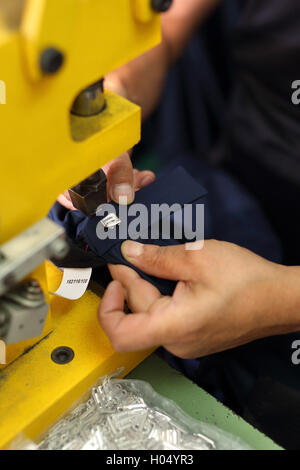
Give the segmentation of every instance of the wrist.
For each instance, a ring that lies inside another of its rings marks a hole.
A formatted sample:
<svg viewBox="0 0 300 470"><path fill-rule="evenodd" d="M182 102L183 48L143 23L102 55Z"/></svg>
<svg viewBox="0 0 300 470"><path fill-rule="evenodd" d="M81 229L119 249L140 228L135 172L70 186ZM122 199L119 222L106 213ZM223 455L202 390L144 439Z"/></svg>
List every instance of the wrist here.
<svg viewBox="0 0 300 470"><path fill-rule="evenodd" d="M280 266L280 279L278 279L278 292L276 296L278 304L277 310L279 323L282 327L283 332L291 332L300 330L300 267L284 266ZM275 297L275 291L274 293L274 299Z"/></svg>
<svg viewBox="0 0 300 470"><path fill-rule="evenodd" d="M250 282L245 288L242 293L245 316L245 320L248 324L249 333L256 339L274 335L285 334L300 330L300 269L291 268L281 265L277 265L270 263L265 276L259 278L255 281ZM242 308L241 304L236 307Z"/></svg>

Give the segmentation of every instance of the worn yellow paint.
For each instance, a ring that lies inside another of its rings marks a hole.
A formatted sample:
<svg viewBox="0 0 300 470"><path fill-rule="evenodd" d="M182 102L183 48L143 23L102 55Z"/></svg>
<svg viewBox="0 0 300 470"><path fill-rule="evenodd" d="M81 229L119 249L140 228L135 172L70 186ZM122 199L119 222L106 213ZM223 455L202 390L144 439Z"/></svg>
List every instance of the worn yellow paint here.
<svg viewBox="0 0 300 470"><path fill-rule="evenodd" d="M6 345L6 365L0 365L0 370L4 368L31 347L38 342L44 337L49 334L52 329L51 313L50 302L50 297L48 293L47 280L46 275L45 264L44 264L31 273L30 278L38 279L41 286L45 294L47 303L49 304L49 310L43 331L40 337L34 338L29 339L15 344Z"/></svg>
<svg viewBox="0 0 300 470"><path fill-rule="evenodd" d="M34 439L56 420L77 399L102 376L113 373L118 367L125 367L123 376L130 371L152 351L146 351L137 353L119 354L114 351L107 337L101 328L97 318L97 311L100 301L96 295L89 291L79 300L74 302L53 296L51 303L53 314L53 331L44 339L26 354L20 357L8 367L0 372L0 448L6 448L12 440L21 433L30 439ZM51 352L58 346L67 346L72 348L75 354L73 361L66 365L57 365L51 359ZM58 286L61 275L55 267L49 263L48 268L50 290L54 289Z"/></svg>
<svg viewBox="0 0 300 470"><path fill-rule="evenodd" d="M20 30L7 31L0 28L0 79L6 83L7 104L0 107L1 153L1 184L0 215L1 221L0 242L6 241L44 216L60 192L76 184L107 162L136 144L140 138L141 117L139 108L121 98L115 98L113 109L107 108L99 131L79 143L72 138L70 109L74 100L80 91L112 70L157 44L160 39L160 29L159 14L146 23L138 21L133 14L133 4L131 0L63 0L27 0L27 13ZM65 63L59 72L50 77L40 76L36 71L41 51L48 46L55 46L64 53ZM40 18L36 12L37 6L43 7ZM82 119L82 127L86 126L86 120Z"/></svg>

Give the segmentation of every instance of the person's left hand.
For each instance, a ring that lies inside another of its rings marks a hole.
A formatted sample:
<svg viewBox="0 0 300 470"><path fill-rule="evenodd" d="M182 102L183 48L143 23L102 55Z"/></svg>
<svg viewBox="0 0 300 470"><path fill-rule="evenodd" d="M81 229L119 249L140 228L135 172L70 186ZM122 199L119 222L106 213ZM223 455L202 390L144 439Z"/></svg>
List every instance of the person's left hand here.
<svg viewBox="0 0 300 470"><path fill-rule="evenodd" d="M136 191L152 183L155 179L155 174L151 171L140 171L136 169L133 169L132 163L128 151L102 167L107 177L107 185L108 201L111 199L119 204L120 197L126 197L128 205L133 202ZM77 210L73 205L70 197L68 191L66 191L58 197L57 200L60 204L70 210Z"/></svg>
<svg viewBox="0 0 300 470"><path fill-rule="evenodd" d="M127 261L145 273L161 278L179 281L172 297L162 296L157 288L143 279L133 270L125 266L109 266L114 280L108 287L99 307L99 319L114 348L119 352L127 352L162 346L172 353L182 358L195 358L235 347L259 338L293 330L285 313L286 306L290 303L288 292L289 281L287 268L270 262L241 247L228 243L211 240L205 242L203 248L195 251L187 250L185 245L162 247L126 241L122 246L122 254ZM133 314L124 315L124 303L125 298Z"/></svg>

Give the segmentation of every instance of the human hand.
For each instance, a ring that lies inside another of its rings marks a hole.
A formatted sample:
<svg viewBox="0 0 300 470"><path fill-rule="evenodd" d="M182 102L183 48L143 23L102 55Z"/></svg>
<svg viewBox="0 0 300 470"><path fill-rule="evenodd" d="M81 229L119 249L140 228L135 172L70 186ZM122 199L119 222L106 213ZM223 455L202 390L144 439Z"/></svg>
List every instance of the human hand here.
<svg viewBox="0 0 300 470"><path fill-rule="evenodd" d="M128 151L102 167L107 177L107 183L108 201L111 199L119 204L120 197L126 198L128 204L133 203L135 192L144 187L152 183L155 179L155 174L151 171L140 171L136 169L133 169L132 163ZM66 191L58 197L57 200L60 204L70 210L76 210L67 191Z"/></svg>
<svg viewBox="0 0 300 470"><path fill-rule="evenodd" d="M165 247L160 247L127 241L122 246L122 253L125 259L145 273L161 278L179 281L172 297L162 296L155 287L143 279L133 270L125 266L110 266L114 280L108 287L99 307L99 319L114 348L120 352L142 350L152 347L163 346L172 353L183 358L195 358L232 348L262 337L289 330L286 318L280 316L280 310L277 305L279 288L286 275L285 267L271 263L245 249L229 243L212 240L205 242L202 250L187 250L185 245ZM124 305L125 298L133 314L125 316Z"/></svg>

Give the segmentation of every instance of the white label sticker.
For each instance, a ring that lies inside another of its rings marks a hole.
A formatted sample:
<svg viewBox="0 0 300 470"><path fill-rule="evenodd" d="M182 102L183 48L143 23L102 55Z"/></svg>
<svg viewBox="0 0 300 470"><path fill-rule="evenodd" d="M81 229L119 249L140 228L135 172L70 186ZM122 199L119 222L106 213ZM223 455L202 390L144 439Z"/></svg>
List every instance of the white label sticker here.
<svg viewBox="0 0 300 470"><path fill-rule="evenodd" d="M91 277L92 272L92 268L79 269L75 269L63 268L63 278L60 286L54 294L61 297L71 300L76 300L82 297L86 291Z"/></svg>
<svg viewBox="0 0 300 470"><path fill-rule="evenodd" d="M6 364L6 345L4 341L0 340L0 364Z"/></svg>

